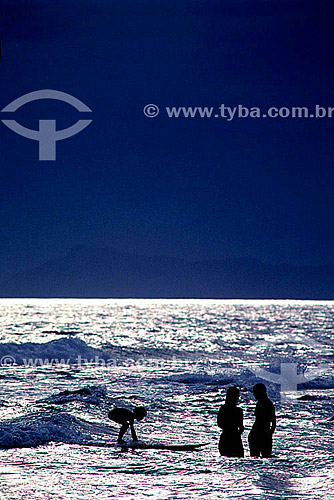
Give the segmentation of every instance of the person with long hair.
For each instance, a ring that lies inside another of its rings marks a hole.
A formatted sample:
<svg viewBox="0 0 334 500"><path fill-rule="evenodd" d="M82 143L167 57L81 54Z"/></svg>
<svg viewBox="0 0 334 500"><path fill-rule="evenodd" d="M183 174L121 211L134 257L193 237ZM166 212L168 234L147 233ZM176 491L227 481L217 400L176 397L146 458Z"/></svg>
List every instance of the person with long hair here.
<svg viewBox="0 0 334 500"><path fill-rule="evenodd" d="M244 430L243 421L243 413L242 409L236 406L239 399L239 389L234 386L227 389L225 404L220 407L217 418L217 424L222 430L219 443L219 451L222 456L239 458L244 456L244 451L242 443L241 436Z"/></svg>

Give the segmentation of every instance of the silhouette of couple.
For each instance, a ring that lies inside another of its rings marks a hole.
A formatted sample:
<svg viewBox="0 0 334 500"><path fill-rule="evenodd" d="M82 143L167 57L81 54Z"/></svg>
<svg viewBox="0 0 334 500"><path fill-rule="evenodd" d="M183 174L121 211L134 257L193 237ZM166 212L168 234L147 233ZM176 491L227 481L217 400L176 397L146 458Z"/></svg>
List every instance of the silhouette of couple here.
<svg viewBox="0 0 334 500"><path fill-rule="evenodd" d="M267 395L265 384L259 383L253 387L253 393L257 403L255 411L255 421L248 437L251 457L258 457L267 458L271 457L272 447L272 436L276 427L275 407ZM244 451L242 443L241 436L244 430L243 421L243 411L236 406L239 399L239 389L236 387L231 387L227 389L225 405L222 405L218 413L217 422L222 431L219 443L219 450L221 455L228 457L244 457Z"/></svg>

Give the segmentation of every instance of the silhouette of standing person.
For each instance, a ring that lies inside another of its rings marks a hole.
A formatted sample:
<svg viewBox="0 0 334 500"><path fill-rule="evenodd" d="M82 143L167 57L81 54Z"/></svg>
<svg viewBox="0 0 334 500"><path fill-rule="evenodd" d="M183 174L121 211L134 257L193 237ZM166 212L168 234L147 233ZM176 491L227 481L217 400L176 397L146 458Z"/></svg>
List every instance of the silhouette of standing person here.
<svg viewBox="0 0 334 500"><path fill-rule="evenodd" d="M219 443L219 451L221 455L228 457L244 457L244 451L241 438L241 435L244 430L243 421L243 413L241 409L236 406L239 399L239 389L236 387L230 387L227 391L225 404L220 407L217 418L217 424L222 430Z"/></svg>
<svg viewBox="0 0 334 500"><path fill-rule="evenodd" d="M250 456L255 457L270 458L272 450L272 436L276 427L276 421L275 408L271 400L268 398L265 384L259 383L253 387L253 393L257 401L258 401L255 410L255 421L249 434L248 439L250 450Z"/></svg>

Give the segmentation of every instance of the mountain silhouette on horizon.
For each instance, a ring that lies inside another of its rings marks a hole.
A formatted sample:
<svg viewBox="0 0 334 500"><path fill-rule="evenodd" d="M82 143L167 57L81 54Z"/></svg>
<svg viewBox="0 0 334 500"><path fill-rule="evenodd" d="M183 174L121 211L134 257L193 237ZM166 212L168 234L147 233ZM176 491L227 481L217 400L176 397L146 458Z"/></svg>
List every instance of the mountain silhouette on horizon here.
<svg viewBox="0 0 334 500"><path fill-rule="evenodd" d="M181 258L150 256L123 253L111 248L96 248L85 246L77 246L70 249L66 255L46 262L25 272L16 273L0 283L0 297L5 298L152 298L219 298L264 299L301 299L330 300L334 299L333 285L334 281L334 265L314 266L297 266L285 264L267 264L254 259L238 259L204 260L193 261Z"/></svg>

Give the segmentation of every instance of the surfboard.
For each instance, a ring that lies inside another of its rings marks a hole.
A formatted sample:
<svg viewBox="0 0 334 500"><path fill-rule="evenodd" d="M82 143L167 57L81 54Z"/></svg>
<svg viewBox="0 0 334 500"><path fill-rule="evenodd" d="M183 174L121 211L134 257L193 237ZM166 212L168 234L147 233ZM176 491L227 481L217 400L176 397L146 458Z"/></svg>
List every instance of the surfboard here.
<svg viewBox="0 0 334 500"><path fill-rule="evenodd" d="M187 444L173 444L153 443L149 444L143 443L124 443L122 444L118 444L118 447L127 449L131 448L132 449L144 449L148 450L152 449L158 450L181 451L193 451L197 450L202 447L207 445L209 443Z"/></svg>
<svg viewBox="0 0 334 500"><path fill-rule="evenodd" d="M94 442L85 443L85 446L101 447L127 449L157 450L182 451L194 451L198 450L202 447L208 445L209 443L183 444L175 444L153 443L131 442L127 442L120 444L116 443L114 444Z"/></svg>

